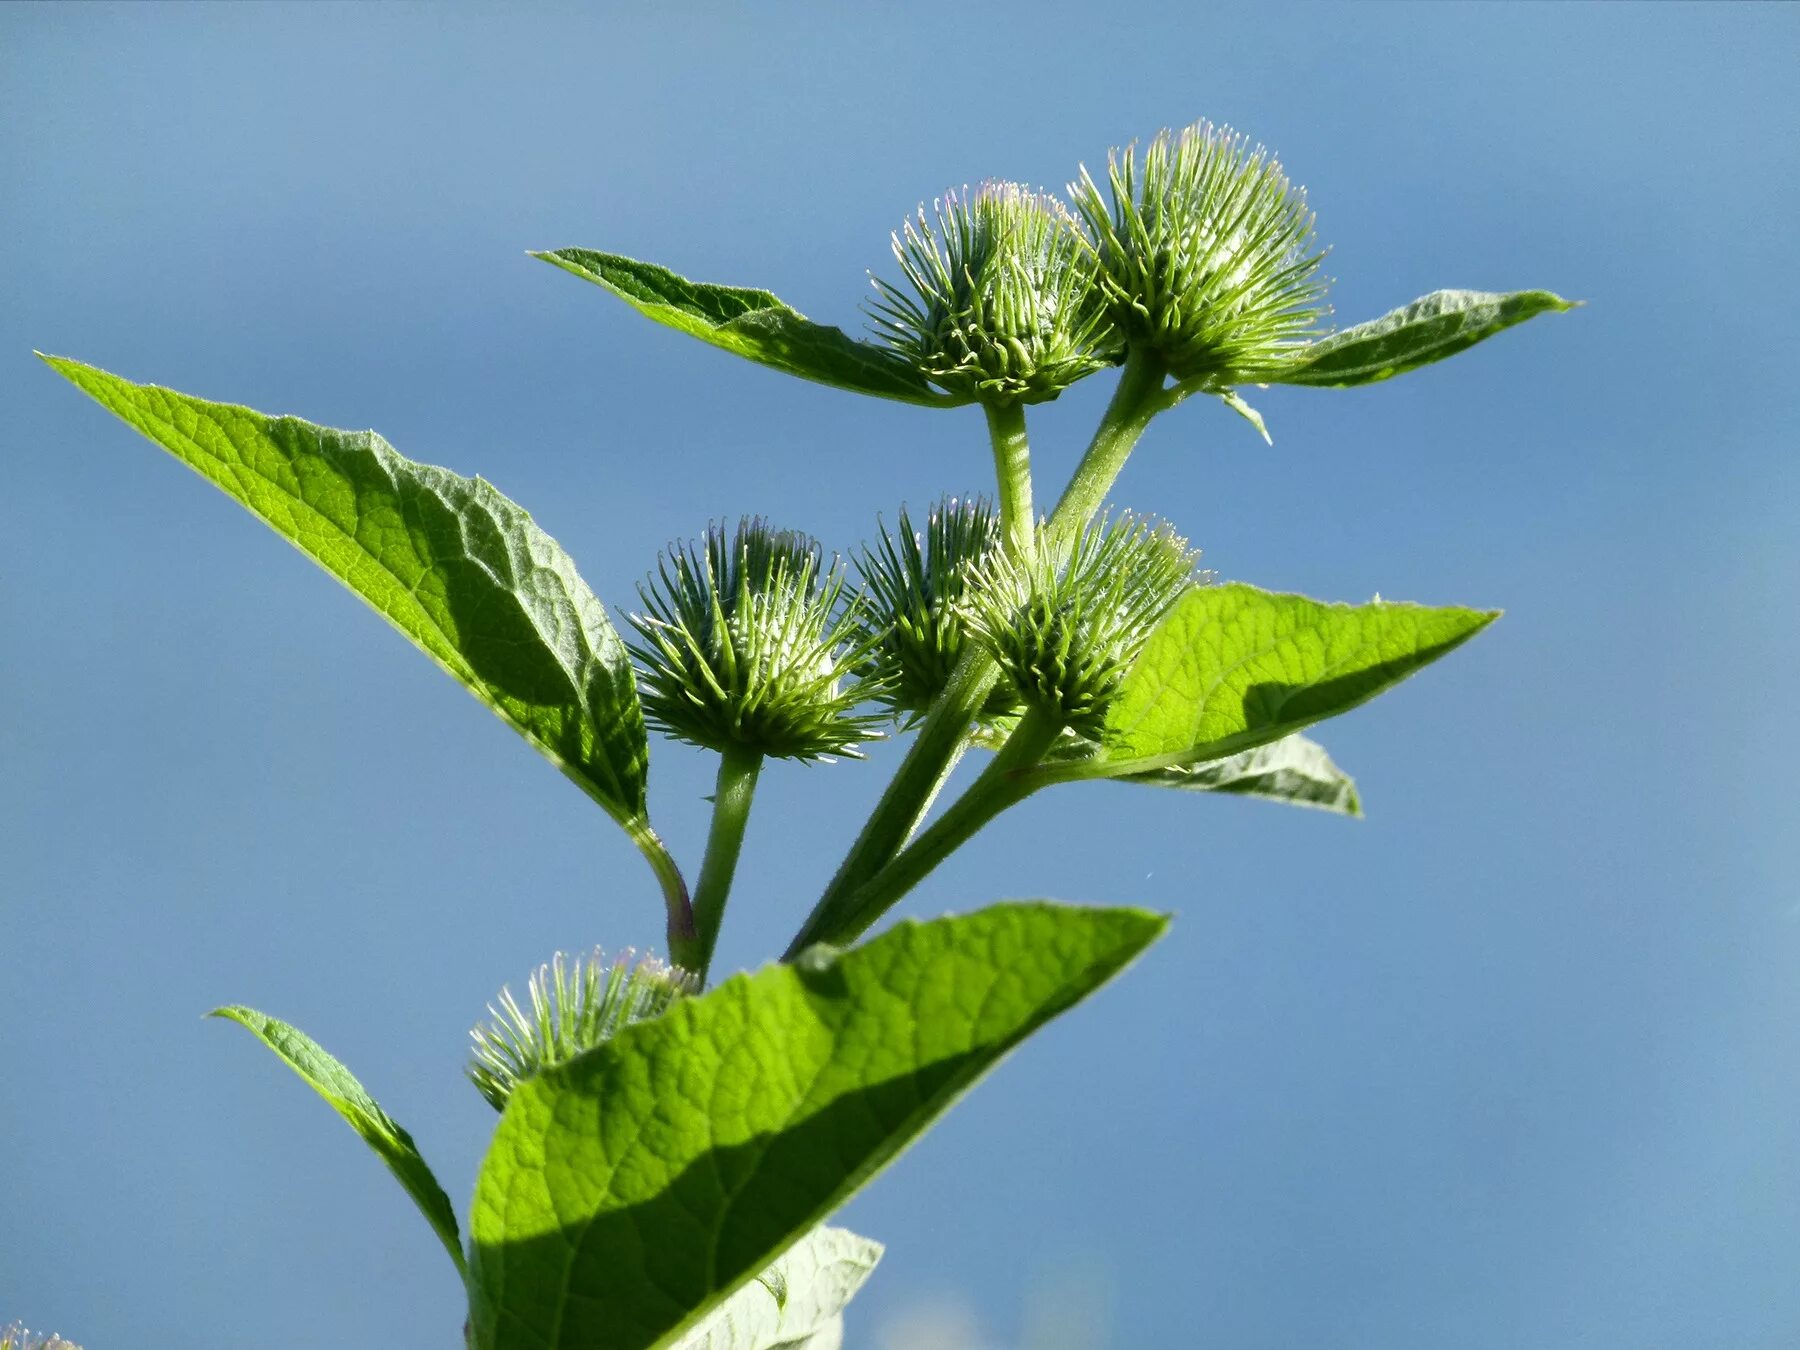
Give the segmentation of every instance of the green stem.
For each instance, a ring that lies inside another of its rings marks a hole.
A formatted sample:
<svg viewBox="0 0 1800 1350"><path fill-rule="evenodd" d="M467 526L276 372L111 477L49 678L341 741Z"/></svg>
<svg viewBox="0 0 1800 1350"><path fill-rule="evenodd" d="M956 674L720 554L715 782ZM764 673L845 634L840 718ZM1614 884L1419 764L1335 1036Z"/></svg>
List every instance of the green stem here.
<svg viewBox="0 0 1800 1350"><path fill-rule="evenodd" d="M958 745L944 764L936 781L920 806L902 844L909 842L921 827L941 792L948 783L970 745L969 737L965 737Z"/></svg>
<svg viewBox="0 0 1800 1350"><path fill-rule="evenodd" d="M1129 354L1113 396L1089 446L1050 518L1049 532L1055 536L1071 533L1095 514L1105 500L1136 443L1155 414L1164 408L1166 401L1163 388L1166 369L1154 353L1134 348Z"/></svg>
<svg viewBox="0 0 1800 1350"><path fill-rule="evenodd" d="M896 858L924 814L925 808L944 780L945 770L966 744L966 735L998 677L996 664L987 652L971 644L928 715L905 759L829 885L788 949L785 960L818 941L840 943L868 926L880 912L864 918L858 891ZM1134 350L1128 357L1115 392L1083 458L1050 519L1049 528L1054 533L1070 533L1097 511L1149 421L1165 404L1165 367L1152 353ZM1004 520L1007 460L996 412L987 410L1001 486ZM909 848L924 842L923 834Z"/></svg>
<svg viewBox="0 0 1800 1350"><path fill-rule="evenodd" d="M692 905L685 881L676 862L661 839L645 819L638 818L621 822L629 836L651 867L658 881L665 902L667 942L672 959L680 944L692 941L695 931Z"/></svg>
<svg viewBox="0 0 1800 1350"><path fill-rule="evenodd" d="M819 941L835 941L840 917L853 892L893 858L915 828L946 777L946 769L964 748L967 732L998 677L998 667L984 649L969 644L892 780L822 896L788 948L786 960Z"/></svg>
<svg viewBox="0 0 1800 1350"><path fill-rule="evenodd" d="M940 863L1000 813L1030 795L1035 786L1024 775L1042 759L1061 733L1061 722L1034 709L1026 712L987 768L955 803L886 866L852 895L829 940L842 946L860 935Z"/></svg>
<svg viewBox="0 0 1800 1350"><path fill-rule="evenodd" d="M1002 532L1006 547L1019 562L1029 565L1035 557L1035 526L1029 449L1024 408L1019 402L989 403L983 402L994 457Z"/></svg>
<svg viewBox="0 0 1800 1350"><path fill-rule="evenodd" d="M704 988L734 877L763 756L762 752L734 745L722 752L716 783L713 813L705 855L693 899L694 935L682 944L671 943L672 957L676 964L695 973Z"/></svg>

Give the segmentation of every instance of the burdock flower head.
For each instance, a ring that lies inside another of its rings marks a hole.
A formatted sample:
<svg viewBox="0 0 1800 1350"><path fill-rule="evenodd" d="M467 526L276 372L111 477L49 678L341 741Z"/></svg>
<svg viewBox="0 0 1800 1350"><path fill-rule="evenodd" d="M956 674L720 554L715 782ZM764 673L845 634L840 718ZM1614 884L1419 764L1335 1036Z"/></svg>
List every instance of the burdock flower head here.
<svg viewBox="0 0 1800 1350"><path fill-rule="evenodd" d="M17 1322L0 1329L0 1350L80 1350L79 1346L55 1334L33 1334Z"/></svg>
<svg viewBox="0 0 1800 1350"><path fill-rule="evenodd" d="M1024 705L1087 737L1098 736L1109 702L1158 621L1195 580L1196 552L1168 526L1124 515L1090 521L1067 543L1042 545L1035 560L1023 565L1002 550L991 553L973 572L962 605L972 634L991 651Z"/></svg>
<svg viewBox="0 0 1800 1350"><path fill-rule="evenodd" d="M1094 261L1070 212L1058 199L1009 182L989 181L973 191L949 192L935 207L935 224L923 208L893 236L893 252L909 289L873 278L878 297L871 310L878 330L894 350L946 392L991 403L1032 403L1051 399L1071 383L1109 363L1114 344L1094 282Z"/></svg>
<svg viewBox="0 0 1800 1350"><path fill-rule="evenodd" d="M872 737L877 719L855 715L853 613L840 609L844 575L837 561L824 568L818 542L798 532L772 530L760 520L745 518L734 533L712 526L701 545L674 546L659 559L658 571L638 588L647 613L628 616L643 640L630 648L643 667L642 698L649 722L680 740L721 751L734 747L780 757L811 759L854 753L857 744Z"/></svg>
<svg viewBox="0 0 1800 1350"><path fill-rule="evenodd" d="M900 714L916 717L928 711L947 685L968 643L967 620L960 606L968 588L971 569L1001 547L1000 525L993 508L986 500L946 497L929 510L923 531L916 531L907 510L901 508L893 535L883 523L878 544L865 547L858 564L865 590L861 617L865 654L858 669L876 698ZM996 716L1015 710L1018 697L1003 681L990 698L984 715Z"/></svg>
<svg viewBox="0 0 1800 1350"><path fill-rule="evenodd" d="M1154 351L1176 380L1216 391L1269 380L1318 331L1326 289L1303 191L1292 186L1273 157L1236 134L1202 121L1178 133L1162 132L1149 143L1140 162L1134 147L1108 153L1109 204L1084 167L1069 194L1091 233L1109 317L1128 344Z"/></svg>
<svg viewBox="0 0 1800 1350"><path fill-rule="evenodd" d="M502 1110L515 1087L541 1072L600 1045L631 1024L662 1014L677 999L696 991L697 981L690 973L649 956L639 960L629 948L610 961L599 948L569 963L561 952L529 978L529 1010L521 1007L507 987L498 995L498 1007L489 1004L490 1021L471 1030L472 1050L467 1076L496 1110Z"/></svg>

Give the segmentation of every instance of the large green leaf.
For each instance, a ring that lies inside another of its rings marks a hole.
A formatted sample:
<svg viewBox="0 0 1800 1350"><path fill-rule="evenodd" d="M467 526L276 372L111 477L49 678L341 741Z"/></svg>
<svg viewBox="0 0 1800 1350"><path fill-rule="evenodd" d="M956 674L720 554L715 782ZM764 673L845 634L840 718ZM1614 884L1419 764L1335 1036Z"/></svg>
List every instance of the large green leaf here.
<svg viewBox="0 0 1800 1350"><path fill-rule="evenodd" d="M400 1182L443 1243L461 1273L465 1267L454 1209L407 1131L387 1115L345 1066L302 1032L281 1020L240 1005L216 1008L209 1016L231 1019L252 1032L336 1110L371 1147Z"/></svg>
<svg viewBox="0 0 1800 1350"><path fill-rule="evenodd" d="M1356 817L1363 813L1354 780L1336 765L1322 746L1297 733L1224 759L1187 765L1174 765L1130 776L1125 781L1190 790L1244 795Z"/></svg>
<svg viewBox="0 0 1800 1350"><path fill-rule="evenodd" d="M647 758L646 736L629 657L599 601L578 574L571 559L522 509L484 481L404 458L373 432L338 431L134 383L72 360L43 357L71 382L250 510L367 603L490 707L634 833L644 847Z"/></svg>
<svg viewBox="0 0 1800 1350"><path fill-rule="evenodd" d="M796 1243L770 1269L744 1283L680 1342L679 1350L836 1350L842 1344L843 1310L872 1273L883 1252L882 1245L841 1228L819 1226Z"/></svg>
<svg viewBox="0 0 1800 1350"><path fill-rule="evenodd" d="M1286 372L1272 377L1270 382L1325 387L1349 387L1376 382L1449 357L1507 328L1546 312L1564 312L1577 305L1548 291L1532 290L1510 293L1493 293L1463 290L1439 290L1379 318L1330 335L1309 346Z"/></svg>
<svg viewBox="0 0 1800 1350"><path fill-rule="evenodd" d="M1103 731L1103 751L1096 759L1072 766L1047 765L1040 773L1046 778L1115 777L1219 760L1279 739L1310 724L1352 709L1469 639L1497 617L1499 612L1375 602L1360 606L1329 604L1234 583L1192 588L1160 622L1113 699Z"/></svg>
<svg viewBox="0 0 1800 1350"><path fill-rule="evenodd" d="M514 1090L481 1172L471 1218L471 1312L477 1350L637 1350L674 1344L724 1297L820 1223L1024 1037L1106 981L1161 933L1167 920L1144 911L1012 902L959 918L905 924L842 954L815 948L794 963L735 977Z"/></svg>
<svg viewBox="0 0 1800 1350"><path fill-rule="evenodd" d="M928 406L953 407L969 401L936 390L904 360L878 344L852 338L837 328L812 322L765 290L693 282L659 265L586 249L561 249L532 255L604 288L651 319L756 362L808 379L851 391Z"/></svg>

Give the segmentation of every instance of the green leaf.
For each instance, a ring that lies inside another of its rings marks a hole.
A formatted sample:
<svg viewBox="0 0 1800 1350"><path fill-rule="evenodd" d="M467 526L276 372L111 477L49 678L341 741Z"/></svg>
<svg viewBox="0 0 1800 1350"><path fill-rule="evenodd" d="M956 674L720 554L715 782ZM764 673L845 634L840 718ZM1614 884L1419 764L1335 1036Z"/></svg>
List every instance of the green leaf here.
<svg viewBox="0 0 1800 1350"><path fill-rule="evenodd" d="M339 1113L377 1154L403 1186L445 1246L460 1273L466 1269L453 1207L407 1131L387 1115L343 1064L293 1026L244 1006L225 1006L207 1014L235 1021L256 1035Z"/></svg>
<svg viewBox="0 0 1800 1350"><path fill-rule="evenodd" d="M1174 765L1130 776L1124 781L1189 790L1244 795L1356 817L1363 815L1354 780L1339 769L1322 746L1301 735L1292 735L1224 759L1190 765Z"/></svg>
<svg viewBox="0 0 1800 1350"><path fill-rule="evenodd" d="M723 1299L841 1205L1017 1043L1110 978L1164 931L1165 918L1138 910L1077 908L1030 902L999 905L964 917L901 925L851 951L812 948L795 963L741 975L520 1086L511 1098L481 1172L472 1213L471 1312L477 1350L640 1350L674 1344Z"/></svg>
<svg viewBox="0 0 1800 1350"><path fill-rule="evenodd" d="M842 1310L865 1283L883 1253L882 1245L844 1229L821 1226L800 1240L769 1269L744 1283L679 1343L679 1350L834 1350L842 1344Z"/></svg>
<svg viewBox="0 0 1800 1350"><path fill-rule="evenodd" d="M354 592L542 752L640 840L646 814L647 739L626 649L569 557L523 510L484 481L403 458L375 433L338 431L134 383L69 359L43 357L60 374L244 506Z"/></svg>
<svg viewBox="0 0 1800 1350"><path fill-rule="evenodd" d="M1463 643L1498 617L1499 612L1375 602L1360 606L1329 604L1236 583L1192 588L1161 621L1114 696L1103 731L1104 752L1097 760L1067 768L1046 767L1048 778L1116 777L1221 759L1279 739L1310 724L1358 706Z"/></svg>
<svg viewBox="0 0 1800 1350"><path fill-rule="evenodd" d="M1379 318L1330 335L1309 346L1286 372L1269 378L1274 383L1327 387L1349 387L1376 382L1452 356L1492 335L1545 312L1565 312L1579 304L1542 290L1501 293L1441 289Z"/></svg>
<svg viewBox="0 0 1800 1350"><path fill-rule="evenodd" d="M761 364L804 378L850 391L935 407L957 406L970 401L934 389L911 365L881 345L852 338L840 329L812 322L767 291L693 282L661 266L611 254L582 249L565 249L531 254L607 290L650 319Z"/></svg>

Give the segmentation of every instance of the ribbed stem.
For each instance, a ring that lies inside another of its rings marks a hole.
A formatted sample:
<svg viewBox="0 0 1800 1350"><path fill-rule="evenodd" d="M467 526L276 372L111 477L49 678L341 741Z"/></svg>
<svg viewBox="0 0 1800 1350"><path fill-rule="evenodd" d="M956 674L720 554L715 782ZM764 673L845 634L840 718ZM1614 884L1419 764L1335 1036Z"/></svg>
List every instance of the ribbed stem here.
<svg viewBox="0 0 1800 1350"><path fill-rule="evenodd" d="M679 944L671 942L671 957L677 965L693 972L704 987L730 893L763 757L761 752L734 745L722 753L716 783L713 813L705 856L693 899L694 936Z"/></svg>
<svg viewBox="0 0 1800 1350"><path fill-rule="evenodd" d="M1099 511L1136 443L1155 414L1164 408L1163 384L1166 372L1160 360L1151 352L1134 348L1129 354L1113 396L1089 446L1049 520L1048 534L1058 538L1075 530Z"/></svg>
<svg viewBox="0 0 1800 1350"><path fill-rule="evenodd" d="M1003 540L1007 549L1021 564L1029 564L1035 556L1035 521L1029 451L1024 405L1015 402L983 403L994 457Z"/></svg>
<svg viewBox="0 0 1800 1350"><path fill-rule="evenodd" d="M829 940L840 945L854 940L955 850L1007 808L1026 798L1034 788L1025 777L1061 735L1061 722L1036 710L1027 711L987 768L955 803L848 900Z"/></svg>

